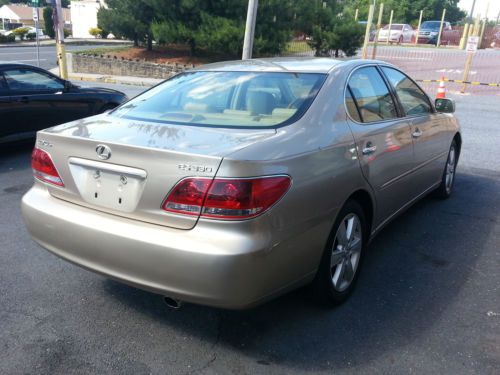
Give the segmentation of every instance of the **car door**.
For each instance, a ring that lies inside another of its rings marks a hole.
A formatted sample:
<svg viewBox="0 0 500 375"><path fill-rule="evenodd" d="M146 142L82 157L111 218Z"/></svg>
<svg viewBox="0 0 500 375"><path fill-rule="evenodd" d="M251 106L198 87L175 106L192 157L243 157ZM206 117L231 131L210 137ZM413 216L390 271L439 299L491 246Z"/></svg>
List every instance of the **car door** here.
<svg viewBox="0 0 500 375"><path fill-rule="evenodd" d="M29 131L33 132L78 118L85 117L89 112L90 104L75 97L66 91L65 81L64 81L42 70L33 67L17 67L4 70L4 76L10 90L11 96L12 107L16 114L16 125L19 131Z"/></svg>
<svg viewBox="0 0 500 375"><path fill-rule="evenodd" d="M0 143L4 139L12 134L13 130L13 122L9 90L2 73L0 70Z"/></svg>
<svg viewBox="0 0 500 375"><path fill-rule="evenodd" d="M444 166L444 161L449 148L446 125L447 118L443 115L435 112L429 98L417 84L402 72L392 67L382 67L381 69L394 89L395 93L404 113L405 117L411 125L411 133L414 144L414 162L412 182L417 189L417 193L421 194L440 181Z"/></svg>
<svg viewBox="0 0 500 375"><path fill-rule="evenodd" d="M413 145L408 121L400 116L397 103L386 82L376 66L366 66L357 69L349 76L346 92L346 107L349 115L348 121L354 136L360 164L365 177L373 189L377 200L377 207L376 222L381 223L395 213L414 197L414 191L408 188L408 177L414 163L413 158Z"/></svg>
<svg viewBox="0 0 500 375"><path fill-rule="evenodd" d="M408 25L404 25L403 34L403 40L405 43L409 43L412 41L413 29Z"/></svg>

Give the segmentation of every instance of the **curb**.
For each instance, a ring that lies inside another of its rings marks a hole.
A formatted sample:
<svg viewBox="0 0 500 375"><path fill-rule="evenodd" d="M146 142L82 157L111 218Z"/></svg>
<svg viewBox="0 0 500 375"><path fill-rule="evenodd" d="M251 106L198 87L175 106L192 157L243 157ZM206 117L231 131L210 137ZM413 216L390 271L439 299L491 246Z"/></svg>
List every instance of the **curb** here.
<svg viewBox="0 0 500 375"><path fill-rule="evenodd" d="M120 46L128 46L128 45L132 46L133 42L124 41L116 42L102 42L102 40L92 41L93 40L85 41L86 40L71 41L65 40L65 46L77 45L75 46L82 45L97 45ZM14 42L12 43L8 43L0 44L0 48L14 48L27 47L32 48L36 47L36 42L31 43L24 43ZM50 47L56 45L55 41L51 41L46 43L41 42L39 47Z"/></svg>
<svg viewBox="0 0 500 375"><path fill-rule="evenodd" d="M158 82L136 81L129 80L125 79L118 79L111 76L93 77L87 77L69 74L69 80L88 82L100 82L112 84L118 84L138 86L151 87L162 81L163 80L158 80Z"/></svg>

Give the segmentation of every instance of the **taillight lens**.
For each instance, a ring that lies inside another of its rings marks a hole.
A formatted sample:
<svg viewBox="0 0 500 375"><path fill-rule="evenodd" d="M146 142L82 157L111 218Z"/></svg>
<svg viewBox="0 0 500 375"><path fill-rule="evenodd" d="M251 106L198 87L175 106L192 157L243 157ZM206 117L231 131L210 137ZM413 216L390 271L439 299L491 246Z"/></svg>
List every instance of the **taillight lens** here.
<svg viewBox="0 0 500 375"><path fill-rule="evenodd" d="M245 179L216 179L212 180L203 178L188 178L179 182L166 199L163 208L167 211L191 215L200 215L204 217L235 220L251 218L260 215L277 202L289 189L292 180L287 176L268 177Z"/></svg>
<svg viewBox="0 0 500 375"><path fill-rule="evenodd" d="M171 192L165 201L162 208L167 211L197 216L200 214L205 196L212 180L211 179L191 178L187 178L178 183Z"/></svg>
<svg viewBox="0 0 500 375"><path fill-rule="evenodd" d="M59 186L64 186L63 182L59 175L51 158L48 153L38 148L34 148L32 154L32 161L31 163L34 177L42 181L53 184Z"/></svg>

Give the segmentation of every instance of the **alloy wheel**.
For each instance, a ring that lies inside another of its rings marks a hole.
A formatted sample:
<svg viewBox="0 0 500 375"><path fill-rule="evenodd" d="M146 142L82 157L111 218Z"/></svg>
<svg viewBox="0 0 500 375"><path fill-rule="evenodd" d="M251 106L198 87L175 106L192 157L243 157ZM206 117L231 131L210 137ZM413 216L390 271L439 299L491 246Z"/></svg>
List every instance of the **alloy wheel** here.
<svg viewBox="0 0 500 375"><path fill-rule="evenodd" d="M331 251L330 264L330 275L334 289L340 292L345 291L351 284L354 279L359 263L363 243L362 238L362 229L359 217L355 213L350 213L344 217L337 230Z"/></svg>
<svg viewBox="0 0 500 375"><path fill-rule="evenodd" d="M454 145L452 145L450 149L446 166L445 185L447 193L450 193L453 183L455 174L456 158L456 151Z"/></svg>

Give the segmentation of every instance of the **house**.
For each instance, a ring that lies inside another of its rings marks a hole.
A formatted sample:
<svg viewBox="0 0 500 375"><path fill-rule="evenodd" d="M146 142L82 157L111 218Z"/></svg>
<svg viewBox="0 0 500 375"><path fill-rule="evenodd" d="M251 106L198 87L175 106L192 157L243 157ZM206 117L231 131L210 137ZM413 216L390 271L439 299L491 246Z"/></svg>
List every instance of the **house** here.
<svg viewBox="0 0 500 375"><path fill-rule="evenodd" d="M70 10L71 10L72 32L73 38L94 38L89 34L89 29L97 27L97 13L99 9L105 5L104 1L94 0L81 0L79 1L71 1Z"/></svg>
<svg viewBox="0 0 500 375"><path fill-rule="evenodd" d="M0 7L0 18L1 24L3 29L10 29L13 27L7 27L11 24L13 24L17 27L22 26L34 26L35 22L33 19L33 8L25 5L19 5L10 4ZM65 24L65 28L71 28L71 21L70 10L66 8L63 8L62 11ZM39 18L40 28L43 28L43 8L39 8Z"/></svg>

